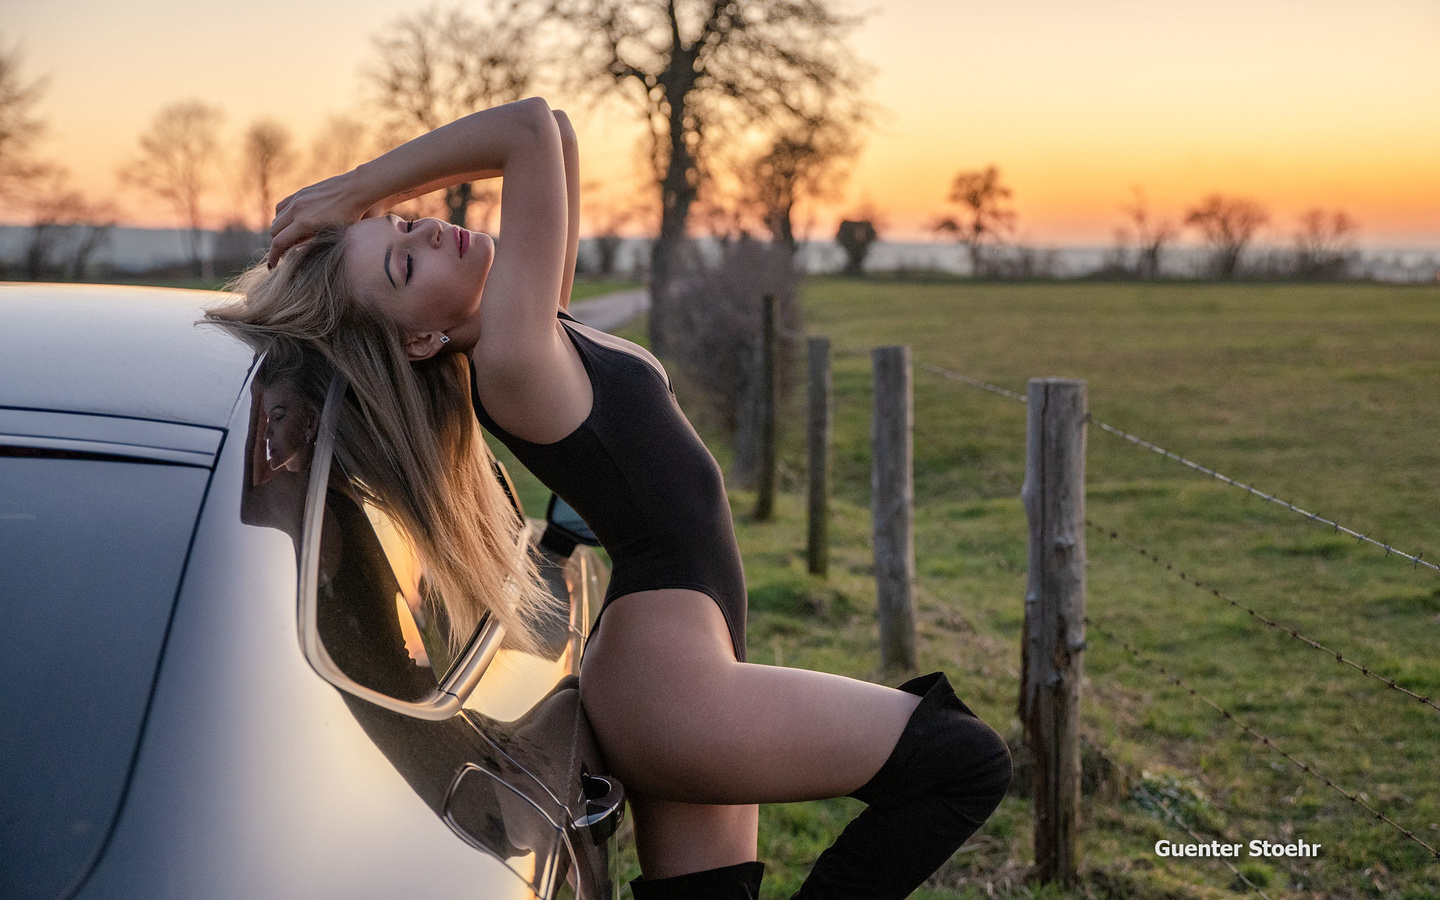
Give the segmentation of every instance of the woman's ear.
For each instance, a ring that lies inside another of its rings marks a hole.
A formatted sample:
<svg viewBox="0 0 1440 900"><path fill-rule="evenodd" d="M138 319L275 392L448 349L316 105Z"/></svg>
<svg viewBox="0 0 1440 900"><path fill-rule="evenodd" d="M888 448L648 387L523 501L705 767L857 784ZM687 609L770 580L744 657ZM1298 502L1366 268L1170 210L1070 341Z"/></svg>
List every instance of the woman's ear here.
<svg viewBox="0 0 1440 900"><path fill-rule="evenodd" d="M413 335L408 338L405 345L405 350L408 358L412 361L418 361L430 358L437 354L448 341L449 337L441 332L437 331L418 335Z"/></svg>

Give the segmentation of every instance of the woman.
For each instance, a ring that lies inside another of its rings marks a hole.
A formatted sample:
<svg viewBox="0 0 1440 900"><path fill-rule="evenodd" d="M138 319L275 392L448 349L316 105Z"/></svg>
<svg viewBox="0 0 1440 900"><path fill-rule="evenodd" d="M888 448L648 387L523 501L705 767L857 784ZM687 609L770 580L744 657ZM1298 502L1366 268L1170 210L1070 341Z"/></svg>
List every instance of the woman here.
<svg viewBox="0 0 1440 900"><path fill-rule="evenodd" d="M398 482L376 492L428 535L427 574L463 584L469 573L453 557L451 542L485 545L490 567L519 584L525 576L502 551L511 527L492 514L479 538L448 522L447 497L470 495L447 487L458 468L483 473L483 446L465 445L455 418L455 395L472 390L475 414L528 467L580 512L613 556L612 584L583 661L581 699L609 764L629 792L643 877L632 884L636 898L757 896L762 865L755 863L759 804L853 795L870 805L818 860L798 897L904 898L943 862L998 806L1011 774L1005 743L960 702L939 673L894 689L821 673L744 662L744 581L720 471L675 404L662 368L641 348L577 324L566 313L578 241L578 164L574 133L565 115L531 99L471 114L397 148L350 172L305 188L277 205L269 272L257 266L238 285L246 301L213 315L251 334L287 334L314 342L349 377L386 457L372 463ZM398 201L454 183L503 175L503 244L430 218L411 222L380 214ZM537 618L538 601L524 591L514 607L496 614L517 630ZM443 436L436 446L406 447L410 430L429 420Z"/></svg>

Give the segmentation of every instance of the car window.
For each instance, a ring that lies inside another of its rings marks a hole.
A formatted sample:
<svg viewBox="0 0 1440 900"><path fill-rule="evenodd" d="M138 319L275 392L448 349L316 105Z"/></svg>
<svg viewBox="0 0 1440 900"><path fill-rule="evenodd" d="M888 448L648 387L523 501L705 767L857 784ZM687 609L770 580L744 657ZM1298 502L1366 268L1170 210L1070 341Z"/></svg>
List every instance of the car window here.
<svg viewBox="0 0 1440 900"><path fill-rule="evenodd" d="M76 878L102 842L117 809L135 749L209 471L198 467L89 458L84 454L0 447L0 685L0 853L9 898L54 897Z"/></svg>

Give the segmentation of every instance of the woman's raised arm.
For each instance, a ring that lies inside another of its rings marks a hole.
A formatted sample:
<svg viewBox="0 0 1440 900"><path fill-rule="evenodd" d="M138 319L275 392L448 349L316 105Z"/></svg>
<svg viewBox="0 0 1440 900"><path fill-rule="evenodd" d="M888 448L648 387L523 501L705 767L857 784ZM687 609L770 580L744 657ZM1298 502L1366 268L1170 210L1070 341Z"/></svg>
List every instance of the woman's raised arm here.
<svg viewBox="0 0 1440 900"><path fill-rule="evenodd" d="M578 147L578 139L567 115L562 110L553 110L559 130L563 155L566 191L567 223L566 249L562 272L563 280L559 301L561 308L568 310L577 262L580 218L580 193Z"/></svg>
<svg viewBox="0 0 1440 900"><path fill-rule="evenodd" d="M457 183L504 174L512 160L530 158L540 146L558 147L558 128L546 102L538 97L477 112L416 138L351 171L303 188L278 203L271 229L272 243L268 259L272 267L289 248L312 236L323 225L353 223L368 214L376 214L405 199Z"/></svg>

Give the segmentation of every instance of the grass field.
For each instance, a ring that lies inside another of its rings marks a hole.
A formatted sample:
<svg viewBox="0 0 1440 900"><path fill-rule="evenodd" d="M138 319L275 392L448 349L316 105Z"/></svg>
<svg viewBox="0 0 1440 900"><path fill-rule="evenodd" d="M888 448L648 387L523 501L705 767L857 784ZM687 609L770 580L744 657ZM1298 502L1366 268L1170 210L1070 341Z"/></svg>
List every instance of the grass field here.
<svg viewBox="0 0 1440 900"><path fill-rule="evenodd" d="M803 436L793 428L782 435L782 493L775 522L750 522L752 494L731 490L751 591L750 659L898 683L904 675L879 672L869 542L870 346L909 342L916 358L1022 392L1029 376L1087 378L1092 415L1403 549L1440 561L1440 288L1368 285L906 284L815 280L803 290L807 332L830 335L835 346L836 434L832 574L825 582L804 573ZM997 815L917 897L1221 897L1249 889L1216 860L1162 860L1152 851L1156 840L1193 841L1157 808L1158 795L1205 840L1321 843L1319 858L1235 861L1270 897L1440 897L1440 862L1259 743L1091 629L1085 663L1084 731L1086 775L1082 883L1069 894L1025 883L1032 820L1024 770ZM1433 846L1440 842L1440 714L1254 620L1097 532L1089 532L1088 616ZM1089 434L1088 515L1203 582L1427 696L1440 697L1440 572L1418 569L1092 427ZM917 370L915 461L920 670L947 669L962 696L1018 747L1017 694L1026 528L1018 496L1023 474L1024 405ZM769 866L765 897L789 897L813 859L859 806L843 801L764 808L761 855ZM699 422L718 457L728 465L726 441ZM798 405L782 422L804 422Z"/></svg>

